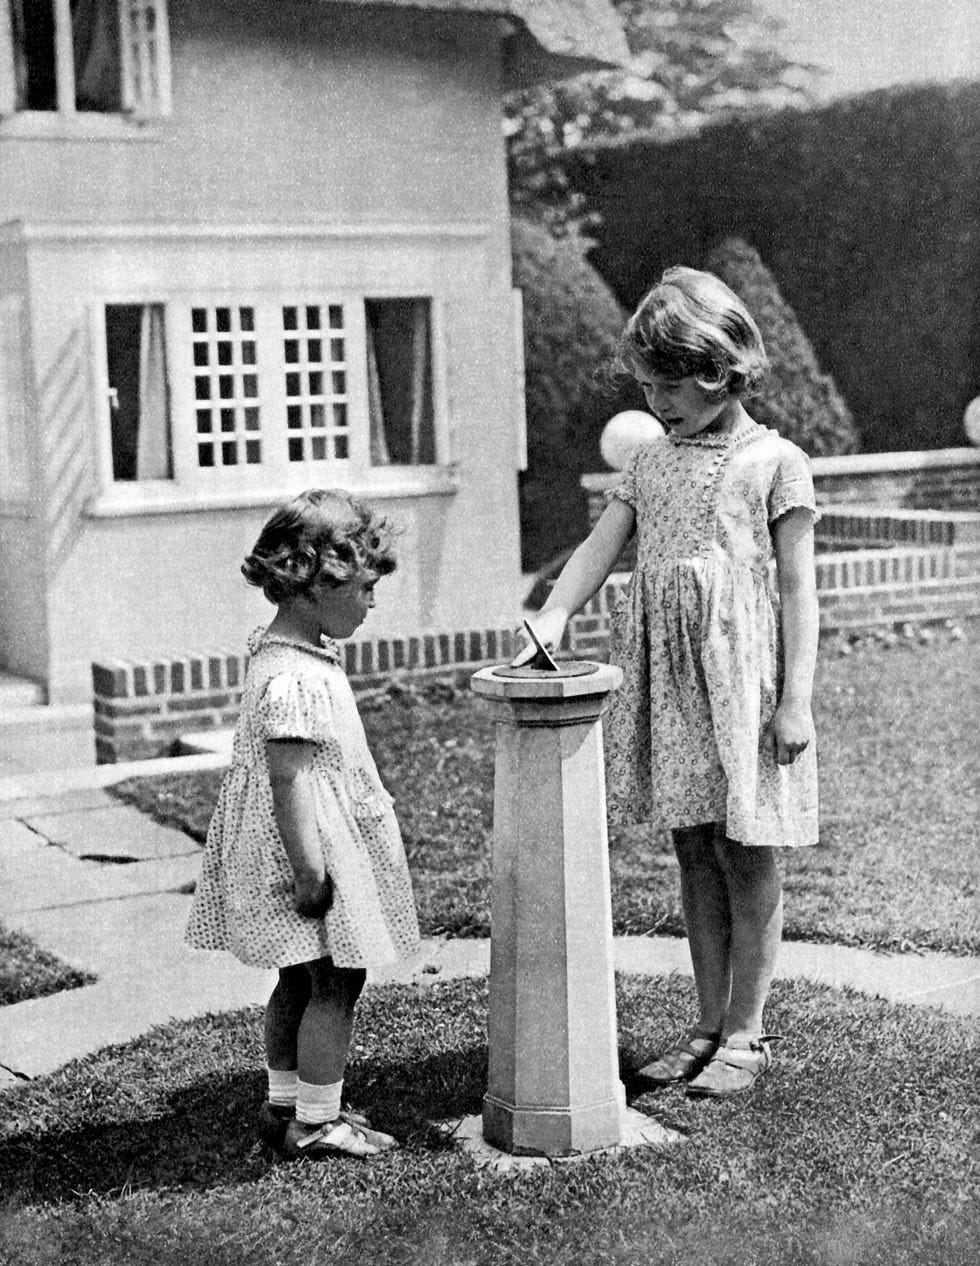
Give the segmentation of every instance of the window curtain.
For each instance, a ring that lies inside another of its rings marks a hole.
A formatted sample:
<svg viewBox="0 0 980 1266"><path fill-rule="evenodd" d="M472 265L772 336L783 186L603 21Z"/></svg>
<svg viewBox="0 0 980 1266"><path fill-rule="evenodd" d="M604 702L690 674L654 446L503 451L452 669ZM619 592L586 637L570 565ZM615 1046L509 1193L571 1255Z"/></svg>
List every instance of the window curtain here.
<svg viewBox="0 0 980 1266"><path fill-rule="evenodd" d="M422 459L422 435L423 413L425 405L425 386L429 355L428 342L428 314L426 305L417 302L413 307L412 346L411 425L411 464L419 464Z"/></svg>
<svg viewBox="0 0 980 1266"><path fill-rule="evenodd" d="M28 109L29 91L29 66L26 48L27 39L23 0L10 0L11 26L13 46L14 97L16 110L24 110Z"/></svg>
<svg viewBox="0 0 980 1266"><path fill-rule="evenodd" d="M366 321L367 368L370 441L370 461L373 466L385 466L391 464L385 430L384 406L378 364L376 342L373 324L369 316Z"/></svg>
<svg viewBox="0 0 980 1266"><path fill-rule="evenodd" d="M366 310L367 365L371 461L373 465L420 464L434 461L430 389L430 342L429 305L424 300L367 300Z"/></svg>
<svg viewBox="0 0 980 1266"><path fill-rule="evenodd" d="M115 111L121 107L118 3L122 0L72 0L71 5L76 105L78 110Z"/></svg>
<svg viewBox="0 0 980 1266"><path fill-rule="evenodd" d="M139 415L137 441L136 480L172 478L166 371L166 357L163 307L159 305L144 305L141 314L139 378Z"/></svg>

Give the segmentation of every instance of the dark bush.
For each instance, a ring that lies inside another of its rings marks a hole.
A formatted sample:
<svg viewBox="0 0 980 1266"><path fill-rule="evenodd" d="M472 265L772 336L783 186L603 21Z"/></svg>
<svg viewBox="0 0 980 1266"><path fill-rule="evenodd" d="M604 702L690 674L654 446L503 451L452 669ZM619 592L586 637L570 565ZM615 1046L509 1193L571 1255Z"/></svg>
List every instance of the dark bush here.
<svg viewBox="0 0 980 1266"><path fill-rule="evenodd" d="M574 236L557 241L542 227L516 217L513 223L514 282L523 292L525 338L528 469L521 479L520 495L522 563L526 571L538 568L564 548L579 543L588 529L587 503L579 482L582 473L605 468L599 452L599 440L605 421L622 407L640 407L641 399L626 387L614 394L596 378L596 371L609 359L623 324L624 315L605 283L584 259L584 244Z"/></svg>
<svg viewBox="0 0 980 1266"><path fill-rule="evenodd" d="M789 110L768 118L715 125L692 137L665 145L644 137L577 152L566 159L571 188L585 195L585 209L602 217L590 258L626 308L636 303L654 276L669 264L698 262L723 237L741 237L760 252L806 331L822 369L831 373L854 415L863 448L870 451L938 448L963 444L962 412L980 385L980 82L947 87L919 86L875 92L807 112Z"/></svg>
<svg viewBox="0 0 980 1266"><path fill-rule="evenodd" d="M821 372L811 345L790 305L784 300L774 278L753 248L739 238L727 238L709 253L703 266L726 282L746 304L759 326L772 368L758 395L749 402L749 411L757 421L776 430L814 456L855 452L859 446L853 420L831 377Z"/></svg>

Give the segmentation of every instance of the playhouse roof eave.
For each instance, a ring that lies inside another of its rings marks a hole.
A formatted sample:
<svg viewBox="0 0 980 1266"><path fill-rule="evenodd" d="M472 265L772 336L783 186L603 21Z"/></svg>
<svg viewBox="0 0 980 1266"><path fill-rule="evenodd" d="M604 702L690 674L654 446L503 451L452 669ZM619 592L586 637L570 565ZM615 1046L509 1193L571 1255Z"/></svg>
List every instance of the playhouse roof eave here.
<svg viewBox="0 0 980 1266"><path fill-rule="evenodd" d="M565 78L586 71L622 66L630 57L621 21L611 0L344 0L344 2L377 7L400 7L433 10L496 14L509 21L510 31L504 42L505 85L508 90L527 87L535 83Z"/></svg>

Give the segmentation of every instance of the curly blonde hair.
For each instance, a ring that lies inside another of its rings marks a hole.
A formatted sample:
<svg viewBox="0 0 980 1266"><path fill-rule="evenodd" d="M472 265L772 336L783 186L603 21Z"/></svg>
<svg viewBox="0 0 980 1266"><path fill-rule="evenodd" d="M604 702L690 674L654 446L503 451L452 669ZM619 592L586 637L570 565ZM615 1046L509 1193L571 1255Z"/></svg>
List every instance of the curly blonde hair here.
<svg viewBox="0 0 980 1266"><path fill-rule="evenodd" d="M275 511L265 524L251 552L246 557L240 570L248 583L261 589L268 600L277 605L309 591L318 581L337 586L355 578L375 578L390 574L398 566L392 543L396 530L389 519L341 489L313 489L302 493Z"/></svg>
<svg viewBox="0 0 980 1266"><path fill-rule="evenodd" d="M770 365L759 329L742 300L716 275L679 265L667 269L627 322L617 348L612 370L620 376L630 375L635 363L670 380L693 376L709 399L748 395L759 386Z"/></svg>

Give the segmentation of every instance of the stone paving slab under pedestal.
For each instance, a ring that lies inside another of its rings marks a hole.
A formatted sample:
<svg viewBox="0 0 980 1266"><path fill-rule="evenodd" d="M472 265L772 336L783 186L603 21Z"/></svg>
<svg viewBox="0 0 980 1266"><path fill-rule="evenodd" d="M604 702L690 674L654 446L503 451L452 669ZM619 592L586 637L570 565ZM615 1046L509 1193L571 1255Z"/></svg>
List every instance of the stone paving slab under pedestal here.
<svg viewBox="0 0 980 1266"><path fill-rule="evenodd" d="M522 1172L543 1166L569 1164L601 1156L615 1156L624 1150L644 1146L663 1148L681 1143L685 1136L662 1125L654 1119L637 1110L628 1108L624 1110L622 1135L620 1144L590 1152L561 1157L535 1156L517 1156L501 1150L486 1141L483 1136L483 1121L481 1115L468 1116L456 1121L440 1123L440 1129L455 1142L461 1150L472 1157L478 1167L501 1173Z"/></svg>

